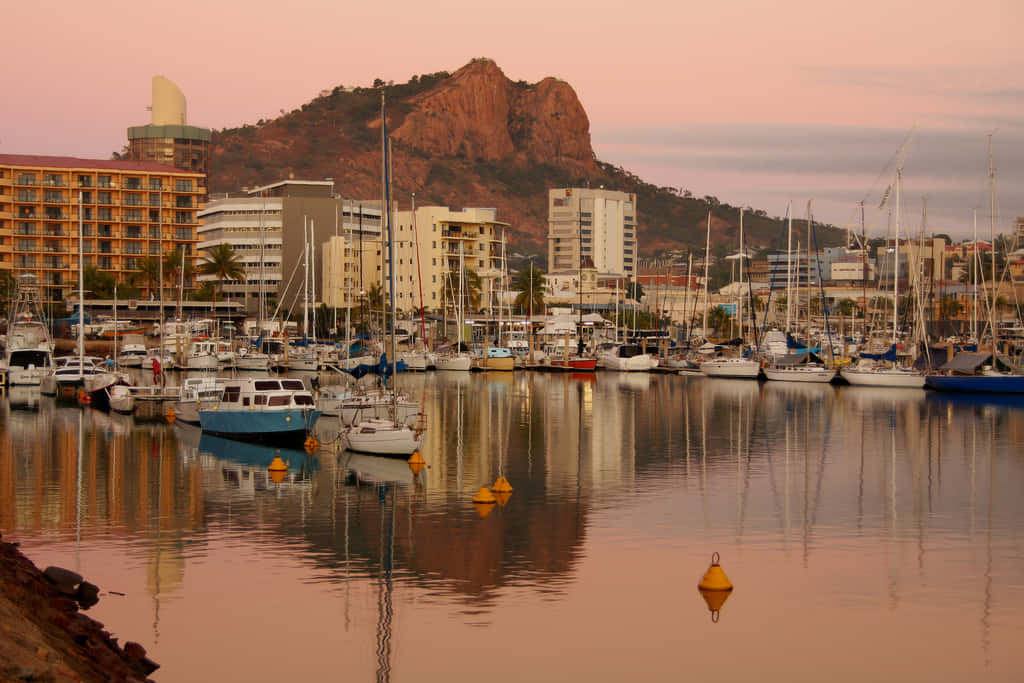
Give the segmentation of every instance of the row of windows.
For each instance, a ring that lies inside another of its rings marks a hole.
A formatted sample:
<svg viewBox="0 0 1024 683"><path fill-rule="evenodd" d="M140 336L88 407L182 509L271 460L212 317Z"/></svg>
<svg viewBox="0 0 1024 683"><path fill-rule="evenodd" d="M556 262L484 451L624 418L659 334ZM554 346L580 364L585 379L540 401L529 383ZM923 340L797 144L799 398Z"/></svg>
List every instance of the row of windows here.
<svg viewBox="0 0 1024 683"><path fill-rule="evenodd" d="M30 172L17 173L16 185L40 185L58 187L67 187L68 183L63 173L42 173L42 183L37 182L37 174ZM95 184L92 175L78 174L77 179L79 187L90 187L113 188L117 187L113 180L113 175L100 174L95 177ZM143 179L139 177L123 177L123 189L144 189ZM180 192L192 192L194 184L192 179L179 179L174 179L174 190ZM163 184L163 180L158 177L150 177L147 182L148 189L163 191L167 189Z"/></svg>

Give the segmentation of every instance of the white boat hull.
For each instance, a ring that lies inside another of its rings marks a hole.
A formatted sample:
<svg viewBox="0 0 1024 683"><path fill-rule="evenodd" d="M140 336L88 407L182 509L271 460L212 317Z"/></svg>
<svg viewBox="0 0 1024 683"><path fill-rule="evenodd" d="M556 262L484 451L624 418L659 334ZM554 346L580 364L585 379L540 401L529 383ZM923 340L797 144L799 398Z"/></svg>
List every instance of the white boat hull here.
<svg viewBox="0 0 1024 683"><path fill-rule="evenodd" d="M840 375L850 384L856 386L865 386L911 388L925 388L925 375L914 371L892 368L859 369L855 368L845 368L840 371Z"/></svg>
<svg viewBox="0 0 1024 683"><path fill-rule="evenodd" d="M760 375L761 370L760 363L754 360L737 358L705 360L701 365L701 372L706 376L711 377L745 379L757 379Z"/></svg>
<svg viewBox="0 0 1024 683"><path fill-rule="evenodd" d="M808 367L776 368L764 368L764 374L768 380L779 381L814 383L827 383L834 379L836 373L834 369L829 369L818 366L810 366Z"/></svg>
<svg viewBox="0 0 1024 683"><path fill-rule="evenodd" d="M646 372L658 366L658 360L649 354L642 354L626 358L610 354L605 354L598 359L599 366L606 370L625 372Z"/></svg>
<svg viewBox="0 0 1024 683"><path fill-rule="evenodd" d="M435 361L435 369L439 371L468 371L471 369L472 361L471 357L467 355L459 355L455 356L438 356Z"/></svg>
<svg viewBox="0 0 1024 683"><path fill-rule="evenodd" d="M363 421L342 434L343 444L348 450L379 455L394 455L409 456L422 446L424 437L409 426L400 424L397 425L389 420L374 420Z"/></svg>

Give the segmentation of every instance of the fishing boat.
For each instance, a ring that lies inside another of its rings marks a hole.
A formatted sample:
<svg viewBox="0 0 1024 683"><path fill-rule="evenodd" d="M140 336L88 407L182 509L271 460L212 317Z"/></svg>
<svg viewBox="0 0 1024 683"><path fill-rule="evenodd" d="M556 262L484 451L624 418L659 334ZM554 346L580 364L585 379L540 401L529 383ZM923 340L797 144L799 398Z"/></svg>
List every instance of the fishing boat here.
<svg viewBox="0 0 1024 683"><path fill-rule="evenodd" d="M72 396L75 389L83 385L85 378L104 373L103 360L97 357L87 356L64 356L57 359L57 364L52 373L43 378L40 386L42 395L53 396Z"/></svg>
<svg viewBox="0 0 1024 683"><path fill-rule="evenodd" d="M19 276L12 316L7 335L5 364L7 369L8 383L13 386L40 386L42 379L53 372L53 342L48 328L42 319L38 288L34 275L25 274Z"/></svg>
<svg viewBox="0 0 1024 683"><path fill-rule="evenodd" d="M302 381L297 379L239 378L224 381L223 390L219 400L198 404L199 422L204 432L245 440L301 441L305 439L322 413L316 408L312 393L306 389Z"/></svg>
<svg viewBox="0 0 1024 683"><path fill-rule="evenodd" d="M122 344L119 352L116 358L118 366L136 368L142 367L148 352L143 335L139 334L129 334L122 337Z"/></svg>

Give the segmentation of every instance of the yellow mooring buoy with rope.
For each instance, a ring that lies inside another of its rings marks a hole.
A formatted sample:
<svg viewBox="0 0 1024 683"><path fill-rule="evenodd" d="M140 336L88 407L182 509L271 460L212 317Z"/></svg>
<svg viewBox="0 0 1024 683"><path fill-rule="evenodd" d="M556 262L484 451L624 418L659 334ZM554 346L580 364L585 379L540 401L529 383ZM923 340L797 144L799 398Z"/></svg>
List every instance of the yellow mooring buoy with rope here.
<svg viewBox="0 0 1024 683"><path fill-rule="evenodd" d="M176 418L176 414L175 410L173 406L169 406L164 412L164 416L167 422L173 424Z"/></svg>
<svg viewBox="0 0 1024 683"><path fill-rule="evenodd" d="M698 585L698 589L712 615L712 622L718 622L719 613L726 601L733 591L734 587L719 563L719 555L716 551L712 556L711 564Z"/></svg>
<svg viewBox="0 0 1024 683"><path fill-rule="evenodd" d="M417 449L410 457L407 462L410 469L414 475L418 475L423 470L426 465L426 463L423 457Z"/></svg>
<svg viewBox="0 0 1024 683"><path fill-rule="evenodd" d="M304 448L307 453L312 454L316 453L319 450L320 444L319 440L315 437L311 435L308 435L304 442Z"/></svg>
<svg viewBox="0 0 1024 683"><path fill-rule="evenodd" d="M499 477L491 488L492 492L496 494L499 493L511 493L513 490L508 480L503 476L499 476Z"/></svg>

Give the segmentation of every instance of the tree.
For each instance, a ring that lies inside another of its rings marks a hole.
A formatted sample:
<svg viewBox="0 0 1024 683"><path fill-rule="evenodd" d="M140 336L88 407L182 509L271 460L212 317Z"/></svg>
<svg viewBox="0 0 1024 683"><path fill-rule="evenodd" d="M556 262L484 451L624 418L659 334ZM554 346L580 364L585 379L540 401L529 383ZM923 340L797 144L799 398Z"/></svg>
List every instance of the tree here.
<svg viewBox="0 0 1024 683"><path fill-rule="evenodd" d="M963 306L958 299L956 295L946 295L942 297L941 306L941 310L943 319L957 318L963 310Z"/></svg>
<svg viewBox="0 0 1024 683"><path fill-rule="evenodd" d="M194 274L194 268L191 260L186 255L183 260L183 254L180 249L176 248L164 255L163 272L165 283L173 286L177 286L183 282L187 285ZM184 270L182 266L184 260Z"/></svg>
<svg viewBox="0 0 1024 683"><path fill-rule="evenodd" d="M837 304L837 309L840 314L845 317L851 317L856 315L859 310L859 308L855 300L851 298L843 298Z"/></svg>
<svg viewBox="0 0 1024 683"><path fill-rule="evenodd" d="M721 332L727 328L731 328L733 324L733 317L721 306L717 306L709 311L708 318L708 322L709 326L715 329L717 336L721 336ZM704 334L707 335L706 329Z"/></svg>
<svg viewBox="0 0 1024 683"><path fill-rule="evenodd" d="M513 285L513 290L519 293L514 300L513 307L514 312L527 315L531 309L536 313L543 313L545 306L544 293L546 289L546 283L545 272L535 268L530 267L520 270Z"/></svg>
<svg viewBox="0 0 1024 683"><path fill-rule="evenodd" d="M638 282L631 281L626 284L625 290L626 298L639 302L644 297L645 293L642 285Z"/></svg>
<svg viewBox="0 0 1024 683"><path fill-rule="evenodd" d="M152 296L156 296L159 292L160 263L158 257L148 257L140 260L138 271L142 287Z"/></svg>
<svg viewBox="0 0 1024 683"><path fill-rule="evenodd" d="M245 267L228 244L222 243L208 251L204 261L201 265L200 270L204 275L211 275L216 278L215 295L214 301L216 304L217 294L221 293L225 281L241 281L246 278Z"/></svg>
<svg viewBox="0 0 1024 683"><path fill-rule="evenodd" d="M84 288L91 293L93 298L104 299L112 299L116 278L112 273L100 270L94 265L86 265L83 275Z"/></svg>
<svg viewBox="0 0 1024 683"><path fill-rule="evenodd" d="M0 270L0 305L2 308L3 315L10 315L9 305L15 295L16 287L16 281L9 269Z"/></svg>

